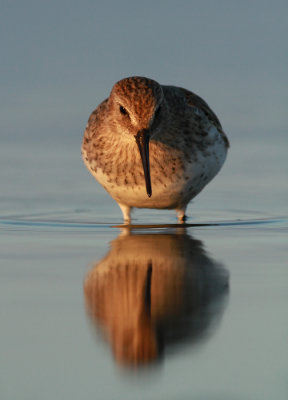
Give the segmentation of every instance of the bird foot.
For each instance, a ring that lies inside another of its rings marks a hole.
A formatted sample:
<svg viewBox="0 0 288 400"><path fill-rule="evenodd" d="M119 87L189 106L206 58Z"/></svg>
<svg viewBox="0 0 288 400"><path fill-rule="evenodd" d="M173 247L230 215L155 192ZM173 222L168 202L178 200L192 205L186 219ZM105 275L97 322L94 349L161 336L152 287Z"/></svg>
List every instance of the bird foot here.
<svg viewBox="0 0 288 400"><path fill-rule="evenodd" d="M187 220L187 216L185 215L181 216L179 216L178 219L178 221L180 224L184 224Z"/></svg>

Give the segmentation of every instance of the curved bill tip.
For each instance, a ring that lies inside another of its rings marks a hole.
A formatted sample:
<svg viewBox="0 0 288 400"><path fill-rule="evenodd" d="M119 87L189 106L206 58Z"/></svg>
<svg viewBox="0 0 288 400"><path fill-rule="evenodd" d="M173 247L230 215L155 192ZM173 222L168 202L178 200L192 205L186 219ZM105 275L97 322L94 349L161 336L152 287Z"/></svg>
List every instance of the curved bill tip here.
<svg viewBox="0 0 288 400"><path fill-rule="evenodd" d="M150 174L149 152L149 144L150 136L149 131L145 130L141 130L135 135L136 143L137 143L141 158L142 162L145 180L146 186L146 190L148 197L151 197L152 195L151 179Z"/></svg>

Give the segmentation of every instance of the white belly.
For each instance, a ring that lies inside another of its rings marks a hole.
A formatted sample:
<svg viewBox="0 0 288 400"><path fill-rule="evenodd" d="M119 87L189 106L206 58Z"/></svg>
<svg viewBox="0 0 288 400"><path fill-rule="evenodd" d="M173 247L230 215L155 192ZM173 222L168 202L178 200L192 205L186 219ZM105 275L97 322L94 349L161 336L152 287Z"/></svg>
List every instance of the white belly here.
<svg viewBox="0 0 288 400"><path fill-rule="evenodd" d="M214 147L205 155L199 154L196 161L185 164L184 170L179 171L175 170L173 173L164 175L164 172L151 160L150 165L152 192L152 196L149 198L146 192L145 181L141 165L138 171L135 167L135 173L138 173L137 184L129 184L130 179L128 173L128 182L125 182L126 178L120 176L116 177L111 174L106 174L98 167L96 172L88 167L95 178L108 192L114 198L116 202L130 207L143 208L173 209L180 208L185 205L203 189L213 178L220 170L226 158L226 149L222 145L222 151Z"/></svg>

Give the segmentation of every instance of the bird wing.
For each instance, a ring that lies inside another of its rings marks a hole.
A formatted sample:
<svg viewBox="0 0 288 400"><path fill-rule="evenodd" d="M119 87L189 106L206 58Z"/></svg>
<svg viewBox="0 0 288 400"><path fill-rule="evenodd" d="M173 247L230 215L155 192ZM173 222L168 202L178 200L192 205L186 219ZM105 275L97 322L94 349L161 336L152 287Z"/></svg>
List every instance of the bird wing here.
<svg viewBox="0 0 288 400"><path fill-rule="evenodd" d="M229 142L227 137L224 131L218 118L205 101L199 96L192 92L188 90L183 88L179 88L186 100L187 104L194 107L198 108L204 112L204 113L211 122L216 126L218 130L221 134L228 148L229 146Z"/></svg>
<svg viewBox="0 0 288 400"><path fill-rule="evenodd" d="M187 90L188 89L180 88L185 98L187 103L191 106L193 106L202 110L205 114L218 128L222 129L221 123L216 115L211 109L205 101L200 97L194 93Z"/></svg>

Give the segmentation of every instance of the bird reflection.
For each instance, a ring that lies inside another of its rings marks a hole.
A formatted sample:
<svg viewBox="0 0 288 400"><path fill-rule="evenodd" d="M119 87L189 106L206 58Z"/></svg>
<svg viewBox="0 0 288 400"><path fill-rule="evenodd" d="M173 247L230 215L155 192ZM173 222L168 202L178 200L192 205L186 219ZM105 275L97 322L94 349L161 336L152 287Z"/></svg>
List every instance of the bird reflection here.
<svg viewBox="0 0 288 400"><path fill-rule="evenodd" d="M133 234L127 231L111 243L110 252L87 274L84 284L84 290L87 310L96 327L101 329L105 337L111 345L116 361L128 366L146 365L161 360L164 350L176 348L177 344L183 344L188 341L196 342L206 337L212 330L223 311L228 287L228 275L225 269L206 254L201 241L194 239L183 231L177 233L147 234Z"/></svg>

